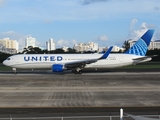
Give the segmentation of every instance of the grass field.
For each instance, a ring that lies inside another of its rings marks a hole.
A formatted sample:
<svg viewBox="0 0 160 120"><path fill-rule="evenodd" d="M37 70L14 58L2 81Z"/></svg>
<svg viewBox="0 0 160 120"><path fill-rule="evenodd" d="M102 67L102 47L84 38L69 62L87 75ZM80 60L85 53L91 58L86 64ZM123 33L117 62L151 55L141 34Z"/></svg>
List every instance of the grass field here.
<svg viewBox="0 0 160 120"><path fill-rule="evenodd" d="M12 68L5 66L4 65L0 63L0 71L7 71L12 70Z"/></svg>
<svg viewBox="0 0 160 120"><path fill-rule="evenodd" d="M4 66L4 65L0 63L0 71L12 71L12 68L10 67ZM33 69L36 70L50 70L48 69ZM26 69L16 69L19 70L28 70ZM30 68L29 70L31 70Z"/></svg>
<svg viewBox="0 0 160 120"><path fill-rule="evenodd" d="M157 68L155 69L159 68L160 70L160 62L145 62L147 63L142 63L140 64L127 66L118 68L115 69L122 69L120 68L126 69L124 68L129 69L144 69L144 68L148 69L152 69ZM0 63L0 71L11 71L12 69L12 68L5 66L4 65ZM43 68L42 70L44 70Z"/></svg>
<svg viewBox="0 0 160 120"><path fill-rule="evenodd" d="M160 68L160 62L145 62L147 63L136 64L138 65L133 65L122 67L123 68L130 68L135 69L133 68L139 69L143 68L150 69L156 68Z"/></svg>

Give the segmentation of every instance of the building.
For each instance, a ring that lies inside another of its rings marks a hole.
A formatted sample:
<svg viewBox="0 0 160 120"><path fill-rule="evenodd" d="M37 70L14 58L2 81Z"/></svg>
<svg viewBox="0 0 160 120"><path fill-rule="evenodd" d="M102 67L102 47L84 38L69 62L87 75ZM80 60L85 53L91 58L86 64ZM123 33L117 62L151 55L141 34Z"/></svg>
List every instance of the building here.
<svg viewBox="0 0 160 120"><path fill-rule="evenodd" d="M27 49L28 47L29 46L36 47L36 39L31 37L29 37L25 39L25 45Z"/></svg>
<svg viewBox="0 0 160 120"><path fill-rule="evenodd" d="M91 51L98 51L98 43L90 42L86 44L85 43L81 43L75 44L73 48L78 52Z"/></svg>
<svg viewBox="0 0 160 120"><path fill-rule="evenodd" d="M88 44L90 51L98 51L98 43L90 42Z"/></svg>
<svg viewBox="0 0 160 120"><path fill-rule="evenodd" d="M19 46L18 42L15 40L11 40L8 38L3 38L5 39L0 39L1 48L1 52L2 51L9 54L16 54L18 52Z"/></svg>
<svg viewBox="0 0 160 120"><path fill-rule="evenodd" d="M149 50L160 49L160 40L154 40L156 41L151 41L149 46Z"/></svg>
<svg viewBox="0 0 160 120"><path fill-rule="evenodd" d="M17 50L16 49L8 48L7 48L1 44L0 45L0 52L10 54L16 54L17 52Z"/></svg>
<svg viewBox="0 0 160 120"><path fill-rule="evenodd" d="M117 46L113 46L111 53L112 52L117 52L122 51L123 53L124 50L125 49ZM98 53L99 52L100 53L108 50L110 48L108 47L99 47Z"/></svg>
<svg viewBox="0 0 160 120"><path fill-rule="evenodd" d="M149 50L160 49L160 40L154 40L156 41L151 41L149 47L148 48ZM130 47L132 47L135 43L137 41L129 40Z"/></svg>
<svg viewBox="0 0 160 120"><path fill-rule="evenodd" d="M4 52L5 54L6 48L2 45L4 44L0 44L0 52Z"/></svg>
<svg viewBox="0 0 160 120"><path fill-rule="evenodd" d="M105 47L99 47L98 49L98 53L99 53L103 52Z"/></svg>
<svg viewBox="0 0 160 120"><path fill-rule="evenodd" d="M46 42L46 48L49 52L50 51L57 49L55 47L55 43L51 37L49 40L49 41Z"/></svg>
<svg viewBox="0 0 160 120"><path fill-rule="evenodd" d="M117 46L113 46L112 51L113 52L125 51L123 50L125 49Z"/></svg>

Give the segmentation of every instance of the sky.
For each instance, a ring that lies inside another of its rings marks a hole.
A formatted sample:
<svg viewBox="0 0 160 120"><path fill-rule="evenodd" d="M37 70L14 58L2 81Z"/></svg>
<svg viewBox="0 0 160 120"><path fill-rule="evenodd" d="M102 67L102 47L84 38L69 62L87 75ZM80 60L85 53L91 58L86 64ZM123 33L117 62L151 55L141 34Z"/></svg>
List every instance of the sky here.
<svg viewBox="0 0 160 120"><path fill-rule="evenodd" d="M19 43L19 47L22 48L25 46L25 37L33 37L37 39L36 45L40 47L45 48L46 43L51 37L56 43L57 48L64 46L73 47L74 44L79 43L87 43L92 41L98 43L102 47L107 46L107 47L116 45L121 47L124 41L130 39L136 40L148 29L156 29L152 40L160 40L160 0L0 0L0 39L9 38L13 40L17 40Z"/></svg>

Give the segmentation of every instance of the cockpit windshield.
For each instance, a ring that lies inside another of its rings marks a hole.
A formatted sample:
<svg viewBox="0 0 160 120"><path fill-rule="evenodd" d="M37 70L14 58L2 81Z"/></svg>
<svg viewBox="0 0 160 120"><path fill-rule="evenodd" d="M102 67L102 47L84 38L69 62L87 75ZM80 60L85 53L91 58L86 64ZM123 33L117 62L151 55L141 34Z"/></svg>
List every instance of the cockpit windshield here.
<svg viewBox="0 0 160 120"><path fill-rule="evenodd" d="M10 58L7 58L7 60L10 60Z"/></svg>

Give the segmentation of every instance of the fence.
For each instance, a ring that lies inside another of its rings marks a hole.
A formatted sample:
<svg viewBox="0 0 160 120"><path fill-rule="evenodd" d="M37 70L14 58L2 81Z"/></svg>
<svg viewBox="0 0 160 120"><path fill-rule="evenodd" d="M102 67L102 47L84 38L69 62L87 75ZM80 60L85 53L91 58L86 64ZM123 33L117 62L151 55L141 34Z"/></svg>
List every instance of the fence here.
<svg viewBox="0 0 160 120"><path fill-rule="evenodd" d="M78 116L62 117L12 117L12 115L11 115L7 118L8 117L0 118L0 120L119 120L120 118L120 116ZM160 120L160 115L142 115L142 117L157 118L155 119ZM135 120L133 119L132 118L128 116L124 116L123 119L126 120Z"/></svg>

